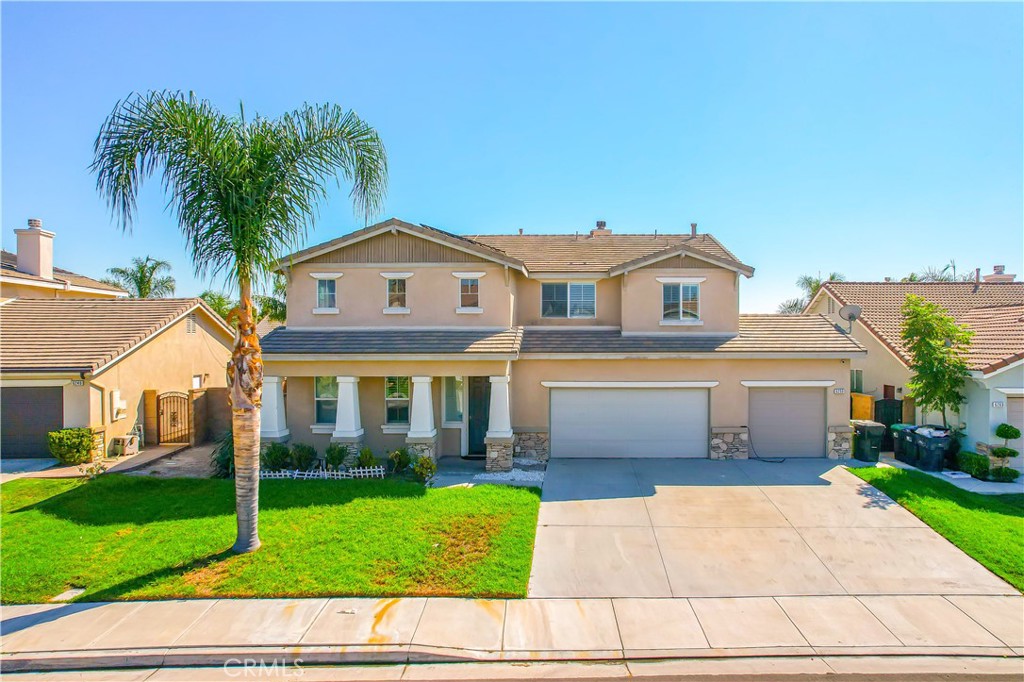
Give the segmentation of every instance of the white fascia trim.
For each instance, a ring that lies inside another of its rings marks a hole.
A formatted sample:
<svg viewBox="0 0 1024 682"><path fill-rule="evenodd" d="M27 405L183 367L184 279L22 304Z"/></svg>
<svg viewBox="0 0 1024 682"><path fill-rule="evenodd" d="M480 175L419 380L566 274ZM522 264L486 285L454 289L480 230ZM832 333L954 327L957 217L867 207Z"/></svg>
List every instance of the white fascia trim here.
<svg viewBox="0 0 1024 682"><path fill-rule="evenodd" d="M116 292L104 289L69 284L67 287L68 291L105 295L109 296L112 298L126 298L130 295L126 292Z"/></svg>
<svg viewBox="0 0 1024 682"><path fill-rule="evenodd" d="M33 280L7 276L0 276L0 283L6 283L50 289L65 290L66 286L62 283Z"/></svg>
<svg viewBox="0 0 1024 682"><path fill-rule="evenodd" d="M388 315L407 315L411 313L411 309L407 307L388 307L382 309L383 314Z"/></svg>
<svg viewBox="0 0 1024 682"><path fill-rule="evenodd" d="M387 279L407 279L412 277L416 273L406 271L408 272L379 272L380 276Z"/></svg>
<svg viewBox="0 0 1024 682"><path fill-rule="evenodd" d="M343 277L343 272L312 272L307 274L311 277L320 280L334 280Z"/></svg>
<svg viewBox="0 0 1024 682"><path fill-rule="evenodd" d="M639 352L635 353L522 353L518 360L681 360L713 360L758 359L799 360L808 359L851 359L866 356L865 352L851 353L736 353L722 352L686 353L654 353Z"/></svg>
<svg viewBox="0 0 1024 682"><path fill-rule="evenodd" d="M668 337L682 338L681 332L671 331L622 331L622 337L644 337L653 336L661 338ZM739 333L705 332L689 332L685 333L685 337L718 338L722 339L723 341L736 338ZM682 327L687 325L678 325Z"/></svg>
<svg viewBox="0 0 1024 682"><path fill-rule="evenodd" d="M112 298L125 298L128 296L127 292L119 292L103 289L72 284L68 282L60 280L48 281L41 281L3 275L0 278L0 283L56 290L106 295Z"/></svg>
<svg viewBox="0 0 1024 682"><path fill-rule="evenodd" d="M392 326L347 326L326 328L321 326L294 326L288 325L286 330L297 331L311 331L327 333L332 333L340 331L420 331L461 331L502 332L509 331L513 328L498 326L479 326L459 325L437 326L404 326L400 327Z"/></svg>
<svg viewBox="0 0 1024 682"><path fill-rule="evenodd" d="M335 362L368 361L376 362L385 361L433 361L456 362L493 361L509 361L518 359L515 354L502 354L490 353L470 354L466 353L450 354L396 354L392 353L372 354L270 354L264 353L263 360L271 362L321 362L328 361Z"/></svg>
<svg viewBox="0 0 1024 682"><path fill-rule="evenodd" d="M641 263L633 266L625 267L618 266L610 270L610 275L615 276L620 274L624 274L643 267L647 267L672 257L682 255L689 256L717 267L733 271L739 274L742 274L748 278L752 278L752 273L748 274L741 269L725 262L719 262L685 246L681 246L680 248L652 260Z"/></svg>
<svg viewBox="0 0 1024 682"><path fill-rule="evenodd" d="M554 273L544 272L531 274L528 278L540 281L546 280L549 281L555 281L580 280L594 282L609 278L607 271L600 271L598 272L584 272Z"/></svg>
<svg viewBox="0 0 1024 682"><path fill-rule="evenodd" d="M339 309L335 307L336 308L316 308L312 309L312 314L317 315L330 315L339 313Z"/></svg>
<svg viewBox="0 0 1024 682"><path fill-rule="evenodd" d="M0 388L29 387L54 387L67 385L71 383L72 379L41 379L0 379Z"/></svg>
<svg viewBox="0 0 1024 682"><path fill-rule="evenodd" d="M972 377L977 377L986 380L994 377L1022 366L1024 363L1024 359L1021 359L1007 365L987 374L984 374L980 372L971 372Z"/></svg>
<svg viewBox="0 0 1024 682"><path fill-rule="evenodd" d="M835 385L837 381L831 380L780 380L776 381L768 380L751 380L749 381L740 381L741 385L750 388L775 388L798 387L830 387Z"/></svg>
<svg viewBox="0 0 1024 682"><path fill-rule="evenodd" d="M550 388L647 388L656 389L679 388L710 388L718 386L720 382L716 381L633 381L542 381L541 385Z"/></svg>
<svg viewBox="0 0 1024 682"><path fill-rule="evenodd" d="M677 320L673 319L663 319L659 321L659 326L703 326L704 324L703 320L695 319L681 319Z"/></svg>
<svg viewBox="0 0 1024 682"><path fill-rule="evenodd" d="M481 314L485 311L480 307L457 307L455 310L456 314Z"/></svg>
<svg viewBox="0 0 1024 682"><path fill-rule="evenodd" d="M659 276L655 278L659 283L678 284L698 284L706 281L706 277L669 276Z"/></svg>
<svg viewBox="0 0 1024 682"><path fill-rule="evenodd" d="M1004 387L1001 388L994 389L1008 396L1013 397L1019 397L1024 396L1024 388L1008 388Z"/></svg>
<svg viewBox="0 0 1024 682"><path fill-rule="evenodd" d="M452 276L459 279L478 279L484 277L488 273L481 271L475 272L451 272Z"/></svg>

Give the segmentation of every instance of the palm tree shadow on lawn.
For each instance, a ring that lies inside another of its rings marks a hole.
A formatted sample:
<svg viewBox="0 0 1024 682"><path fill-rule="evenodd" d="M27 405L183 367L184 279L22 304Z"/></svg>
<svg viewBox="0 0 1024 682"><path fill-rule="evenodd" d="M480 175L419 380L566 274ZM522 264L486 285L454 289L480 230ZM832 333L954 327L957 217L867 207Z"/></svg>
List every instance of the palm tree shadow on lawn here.
<svg viewBox="0 0 1024 682"><path fill-rule="evenodd" d="M78 524L96 526L150 523L233 516L235 512L234 481L217 479L147 479L114 474L103 476L32 504L12 510L10 514L34 511ZM260 485L260 507L267 510L280 510L343 505L362 499L398 500L419 498L426 494L426 488L417 483L384 479L380 480L305 481L289 480L262 481Z"/></svg>

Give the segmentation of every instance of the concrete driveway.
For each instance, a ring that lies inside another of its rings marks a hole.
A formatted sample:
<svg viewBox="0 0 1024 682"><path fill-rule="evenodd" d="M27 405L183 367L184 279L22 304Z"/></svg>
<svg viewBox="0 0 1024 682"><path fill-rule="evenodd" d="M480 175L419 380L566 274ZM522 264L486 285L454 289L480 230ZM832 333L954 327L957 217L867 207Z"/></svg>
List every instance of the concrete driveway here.
<svg viewBox="0 0 1024 682"><path fill-rule="evenodd" d="M941 537L909 512L830 460L790 460L785 462L686 460L567 460L551 460L544 484L529 591L529 597L740 597L761 596L927 594L1016 594L1014 589Z"/></svg>

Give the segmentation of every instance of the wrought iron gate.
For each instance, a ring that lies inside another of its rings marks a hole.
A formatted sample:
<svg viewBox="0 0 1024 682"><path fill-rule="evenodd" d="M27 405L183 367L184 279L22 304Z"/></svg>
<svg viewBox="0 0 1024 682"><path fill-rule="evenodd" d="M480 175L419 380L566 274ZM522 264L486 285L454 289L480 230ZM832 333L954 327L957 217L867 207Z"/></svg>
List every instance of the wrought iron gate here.
<svg viewBox="0 0 1024 682"><path fill-rule="evenodd" d="M902 421L902 400L892 399L875 400L874 411L874 421L881 423L886 427L883 437L881 447L881 451L891 451L893 448L893 439L890 427L894 424Z"/></svg>
<svg viewBox="0 0 1024 682"><path fill-rule="evenodd" d="M187 394L179 392L170 392L159 395L157 400L158 406L158 439L160 443L189 443L190 437L189 400Z"/></svg>

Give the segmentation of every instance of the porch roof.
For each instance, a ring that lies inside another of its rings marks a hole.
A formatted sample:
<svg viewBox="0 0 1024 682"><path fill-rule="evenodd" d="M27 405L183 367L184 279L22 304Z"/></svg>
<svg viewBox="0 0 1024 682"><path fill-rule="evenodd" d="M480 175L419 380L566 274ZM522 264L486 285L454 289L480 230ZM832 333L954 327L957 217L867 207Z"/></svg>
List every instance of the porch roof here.
<svg viewBox="0 0 1024 682"><path fill-rule="evenodd" d="M374 356L411 355L460 355L465 354L477 356L506 355L514 357L518 354L522 338L522 327L496 330L480 329L331 329L315 330L280 327L267 334L260 342L266 356L281 355L370 355Z"/></svg>

